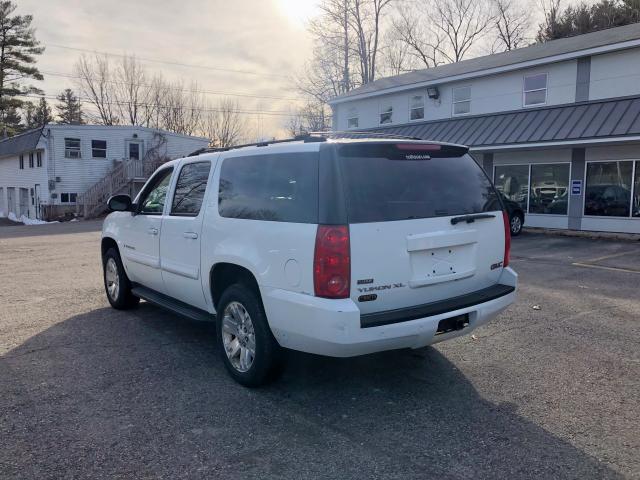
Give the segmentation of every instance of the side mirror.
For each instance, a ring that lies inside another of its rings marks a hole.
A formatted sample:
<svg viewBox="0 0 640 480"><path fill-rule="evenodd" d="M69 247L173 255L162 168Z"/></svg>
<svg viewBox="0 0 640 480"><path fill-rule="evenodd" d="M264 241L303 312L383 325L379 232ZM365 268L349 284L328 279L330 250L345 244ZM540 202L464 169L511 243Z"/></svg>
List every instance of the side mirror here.
<svg viewBox="0 0 640 480"><path fill-rule="evenodd" d="M108 207L110 211L133 211L133 206L131 198L129 195L121 194L122 195L117 195L110 197L107 203Z"/></svg>

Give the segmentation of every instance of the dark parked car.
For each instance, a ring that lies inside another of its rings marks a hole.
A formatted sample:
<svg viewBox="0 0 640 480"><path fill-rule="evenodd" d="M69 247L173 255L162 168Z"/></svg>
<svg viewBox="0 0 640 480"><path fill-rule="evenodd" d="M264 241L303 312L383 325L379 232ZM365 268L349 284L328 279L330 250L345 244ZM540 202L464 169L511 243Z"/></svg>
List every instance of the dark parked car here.
<svg viewBox="0 0 640 480"><path fill-rule="evenodd" d="M501 193L502 201L507 211L509 216L510 228L512 236L516 236L520 234L522 230L525 218L524 212L519 203L516 202L507 198Z"/></svg>

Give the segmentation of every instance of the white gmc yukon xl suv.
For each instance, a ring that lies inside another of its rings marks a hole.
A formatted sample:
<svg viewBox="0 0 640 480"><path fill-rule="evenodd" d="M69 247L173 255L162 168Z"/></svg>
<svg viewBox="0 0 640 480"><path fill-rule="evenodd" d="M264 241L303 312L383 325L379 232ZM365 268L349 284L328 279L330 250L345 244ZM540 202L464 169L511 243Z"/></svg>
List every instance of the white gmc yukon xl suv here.
<svg viewBox="0 0 640 480"><path fill-rule="evenodd" d="M490 320L514 301L518 277L509 265L510 236L508 218L492 183L464 147L397 137L325 135L224 150L209 150L166 163L153 174L134 201L122 194L109 199L110 214L104 222L101 244L106 294L111 305L119 310L134 307L141 298L192 318L217 322L217 345L229 373L244 386L257 386L270 380L277 373L283 347L327 356L346 357L392 349L417 348L466 334Z"/></svg>

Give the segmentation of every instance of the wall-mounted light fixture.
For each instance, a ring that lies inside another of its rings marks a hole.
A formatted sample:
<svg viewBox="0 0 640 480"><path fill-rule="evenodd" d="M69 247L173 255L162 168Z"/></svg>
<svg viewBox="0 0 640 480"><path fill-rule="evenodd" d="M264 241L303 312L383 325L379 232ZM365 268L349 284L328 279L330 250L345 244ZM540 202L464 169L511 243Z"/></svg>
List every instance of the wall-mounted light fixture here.
<svg viewBox="0 0 640 480"><path fill-rule="evenodd" d="M440 95L439 90L437 86L431 86L427 87L427 94L430 99L438 100L436 99L438 99Z"/></svg>

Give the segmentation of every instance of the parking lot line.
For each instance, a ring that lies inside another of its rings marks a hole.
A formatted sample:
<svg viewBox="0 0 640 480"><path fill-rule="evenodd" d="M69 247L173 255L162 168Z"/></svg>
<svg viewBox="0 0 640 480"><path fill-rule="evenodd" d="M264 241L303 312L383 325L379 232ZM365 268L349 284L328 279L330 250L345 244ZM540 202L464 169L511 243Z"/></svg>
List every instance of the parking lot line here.
<svg viewBox="0 0 640 480"><path fill-rule="evenodd" d="M589 264L585 263L575 262L571 265L582 267L596 269L600 269L604 270L622 272L640 274L640 270L635 270L615 267L611 267L598 265Z"/></svg>

